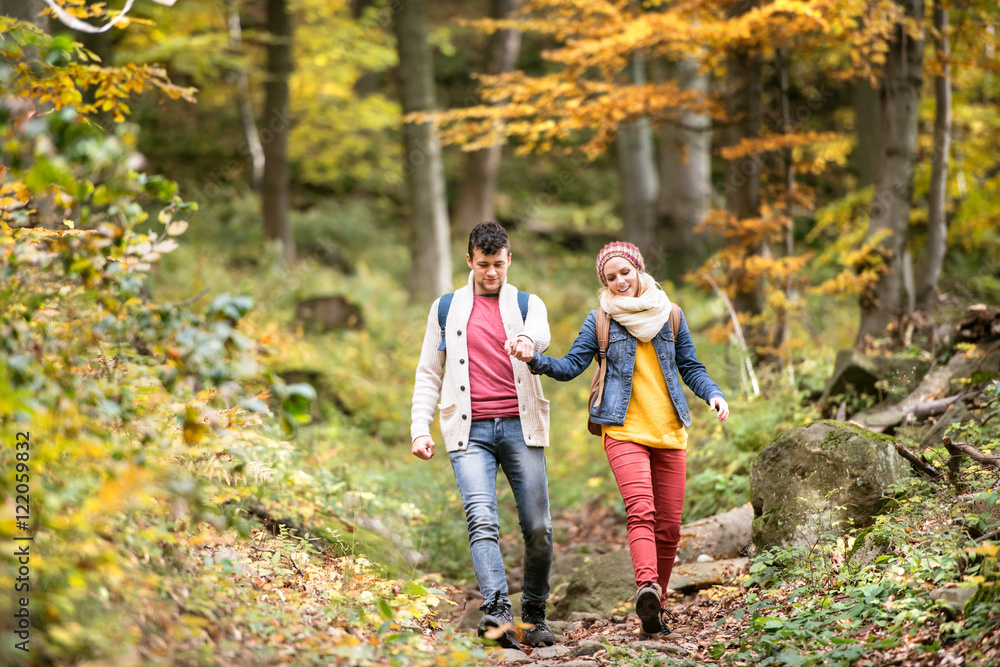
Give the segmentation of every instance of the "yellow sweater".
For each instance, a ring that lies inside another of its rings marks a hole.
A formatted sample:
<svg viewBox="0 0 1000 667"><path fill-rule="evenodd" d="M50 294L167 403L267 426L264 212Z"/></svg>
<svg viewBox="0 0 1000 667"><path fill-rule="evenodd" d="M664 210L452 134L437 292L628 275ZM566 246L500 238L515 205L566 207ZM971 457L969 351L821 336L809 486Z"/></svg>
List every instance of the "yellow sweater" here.
<svg viewBox="0 0 1000 667"><path fill-rule="evenodd" d="M626 441L657 448L686 449L687 434L669 394L653 343L637 341L637 347L630 400L623 426L604 426L604 433L617 440Z"/></svg>

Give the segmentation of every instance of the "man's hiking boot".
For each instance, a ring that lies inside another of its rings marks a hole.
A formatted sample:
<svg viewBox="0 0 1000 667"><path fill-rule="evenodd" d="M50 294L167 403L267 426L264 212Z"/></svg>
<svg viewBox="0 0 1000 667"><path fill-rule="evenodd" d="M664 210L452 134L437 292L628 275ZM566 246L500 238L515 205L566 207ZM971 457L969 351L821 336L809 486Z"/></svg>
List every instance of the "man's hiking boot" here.
<svg viewBox="0 0 1000 667"><path fill-rule="evenodd" d="M498 600L498 595L490 605L486 607L484 615L479 622L477 630L479 637L495 642L504 648L521 650L521 646L516 638L512 612L509 604Z"/></svg>
<svg viewBox="0 0 1000 667"><path fill-rule="evenodd" d="M555 637L548 626L545 620L545 602L539 603L524 603L522 606L521 621L525 624L529 624L533 627L524 631L524 638L532 647L545 646L550 646L556 643Z"/></svg>
<svg viewBox="0 0 1000 667"><path fill-rule="evenodd" d="M640 633L646 636L655 636L660 634L664 628L661 619L661 588L655 583L643 584L638 591L635 606L636 613L640 620Z"/></svg>

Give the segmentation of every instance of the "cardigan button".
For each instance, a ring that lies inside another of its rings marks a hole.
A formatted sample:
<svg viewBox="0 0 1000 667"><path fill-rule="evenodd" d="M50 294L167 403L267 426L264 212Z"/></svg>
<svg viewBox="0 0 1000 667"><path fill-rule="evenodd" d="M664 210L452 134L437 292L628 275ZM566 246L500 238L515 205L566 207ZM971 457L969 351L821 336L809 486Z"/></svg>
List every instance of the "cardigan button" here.
<svg viewBox="0 0 1000 667"><path fill-rule="evenodd" d="M460 364L464 364L465 363L465 359L460 359L459 362Z"/></svg>
<svg viewBox="0 0 1000 667"><path fill-rule="evenodd" d="M465 414L463 414L462 417L463 420L466 420L467 419L467 415Z"/></svg>
<svg viewBox="0 0 1000 667"><path fill-rule="evenodd" d="M458 444L459 447L462 447L464 443L462 442L464 441L459 441Z"/></svg>
<svg viewBox="0 0 1000 667"><path fill-rule="evenodd" d="M461 387L460 385L460 390L463 391L467 390L466 389L466 388L463 384Z"/></svg>

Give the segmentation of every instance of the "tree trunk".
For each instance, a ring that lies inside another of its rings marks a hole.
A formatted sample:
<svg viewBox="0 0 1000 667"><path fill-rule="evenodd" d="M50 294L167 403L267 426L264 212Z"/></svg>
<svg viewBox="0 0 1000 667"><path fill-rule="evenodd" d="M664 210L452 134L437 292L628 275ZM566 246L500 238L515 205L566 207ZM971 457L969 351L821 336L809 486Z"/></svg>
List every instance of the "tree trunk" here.
<svg viewBox="0 0 1000 667"><path fill-rule="evenodd" d="M876 284L861 296L861 318L857 340L859 344L867 337L881 337L889 324L902 313L902 270L907 241L917 139L920 96L923 71L923 40L911 40L902 24L897 26L886 64L882 97L882 127L879 164L866 238L886 234L879 243L879 254L884 270ZM923 16L923 0L897 0L906 7L906 16L920 22Z"/></svg>
<svg viewBox="0 0 1000 667"><path fill-rule="evenodd" d="M454 222L458 229L468 233L479 222L495 219L494 200L497 188L497 179L501 156L502 146L499 142L489 147L468 153L456 204ZM516 63L522 37L519 30L498 30L491 36L488 48L488 56L485 70L487 74L498 74L511 71ZM491 16L498 19L509 18L520 6L522 0L491 0Z"/></svg>
<svg viewBox="0 0 1000 667"><path fill-rule="evenodd" d="M794 151L790 146L782 151L783 182L785 193L783 212L786 222L784 240L784 257L794 256L794 231L792 203L796 188L794 169ZM788 70L784 48L777 48L775 56L775 66L779 77L780 94L781 134L787 134L793 131L790 108ZM784 305L777 307L777 322L772 337L771 346L776 350L781 350L787 337L788 321L788 307L793 301L793 287L792 278L789 274L785 279L784 292L785 297ZM769 357L769 361L778 367L781 363L781 358L776 354ZM789 372L793 372L793 364L788 363Z"/></svg>
<svg viewBox="0 0 1000 667"><path fill-rule="evenodd" d="M683 111L677 123L666 121L659 126L659 185L656 206L657 222L654 233L654 253L663 258L660 274L677 279L698 265L703 246L694 230L709 210L711 195L711 117L690 111ZM681 61L658 69L664 72L655 79L675 78L686 89L707 93L708 83L707 77L699 72L697 64L692 61Z"/></svg>
<svg viewBox="0 0 1000 667"><path fill-rule="evenodd" d="M51 30L50 19L49 15L39 15L47 6L44 0L0 0L0 14L19 20L32 23L48 34Z"/></svg>
<svg viewBox="0 0 1000 667"><path fill-rule="evenodd" d="M752 505L748 502L742 506L731 510L682 525L677 557L682 563L694 563L700 555L706 554L717 560L741 557L752 544L751 528L754 515Z"/></svg>
<svg viewBox="0 0 1000 667"><path fill-rule="evenodd" d="M433 298L451 290L450 238L440 141L432 123L405 123L403 129L404 153L406 160L404 171L407 181L409 200L408 218L411 235L411 265L409 289L414 297ZM394 18L399 64L397 71L403 114L433 110L435 106L431 48L428 41L425 0L410 0L403 3Z"/></svg>
<svg viewBox="0 0 1000 667"><path fill-rule="evenodd" d="M726 130L726 142L730 147L739 144L742 139L759 137L762 123L762 66L760 56L749 51L741 50L730 54L727 60L728 92L726 103L729 124ZM726 182L725 189L727 210L738 219L755 218L760 216L760 195L763 161L760 155L752 155L728 161L726 167ZM737 268L729 278L728 283L736 288L732 301L737 312L745 316L757 316L764 310L764 293L762 281L749 275L743 268ZM746 342L753 347L767 344L760 326L750 325L745 328ZM746 249L747 259L768 254L770 249L762 242Z"/></svg>
<svg viewBox="0 0 1000 667"><path fill-rule="evenodd" d="M289 177L287 157L288 135L290 130L289 107L289 79L292 68L292 23L286 0L267 0L267 25L270 37L267 47L268 54L265 111L262 121L261 140L263 145L265 159L262 188L262 199L265 239L278 242L282 258L287 264L295 261L295 251L289 215Z"/></svg>
<svg viewBox="0 0 1000 667"><path fill-rule="evenodd" d="M934 26L936 31L935 46L938 58L942 61L942 72L935 79L935 92L936 108L931 178L929 195L927 252L917 289L917 308L929 313L934 310L938 292L937 287L947 249L947 219L945 210L951 127L951 93L950 70L948 65L949 51L949 41L946 32L948 25L947 11L941 7L941 0L936 0L933 12Z"/></svg>
<svg viewBox="0 0 1000 667"><path fill-rule="evenodd" d="M377 93L381 90L381 73L373 70L364 70L359 75L353 87L355 94L360 98L364 98ZM367 9L375 4L375 0L350 0L349 4L352 17L356 20L361 19Z"/></svg>
<svg viewBox="0 0 1000 667"><path fill-rule="evenodd" d="M265 160L264 151L254 115L248 74L245 68L238 66L233 68L232 74L236 80L237 88L237 103L239 107L240 115L244 128L246 152L250 155L251 176L250 180L252 187L255 191L260 191L263 179ZM229 0L228 8L229 46L234 53L242 53L243 48L242 29L239 6L236 0Z"/></svg>
<svg viewBox="0 0 1000 667"><path fill-rule="evenodd" d="M640 118L634 121L620 124L617 130L616 147L620 190L622 201L623 235L625 240L635 244L654 265L660 263L652 248L653 234L656 219L657 179L650 126L647 118ZM645 84L644 59L641 55L635 55L628 68L629 77L634 84Z"/></svg>
<svg viewBox="0 0 1000 667"><path fill-rule="evenodd" d="M852 105L854 110L856 143L852 157L857 174L859 188L867 187L875 182L878 166L882 108L881 103L880 91L872 86L868 80L860 80L854 83L852 94Z"/></svg>

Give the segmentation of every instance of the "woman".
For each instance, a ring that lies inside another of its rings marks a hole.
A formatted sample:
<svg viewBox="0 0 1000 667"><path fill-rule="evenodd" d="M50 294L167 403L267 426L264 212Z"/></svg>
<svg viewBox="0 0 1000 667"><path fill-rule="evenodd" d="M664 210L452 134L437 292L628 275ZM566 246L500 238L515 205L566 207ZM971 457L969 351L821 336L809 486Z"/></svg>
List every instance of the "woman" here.
<svg viewBox="0 0 1000 667"><path fill-rule="evenodd" d="M645 265L639 249L630 243L617 242L606 245L597 256L596 269L601 282L600 307L612 318L608 334L607 365L602 398L598 406L591 406L590 421L601 425L603 444L626 507L629 545L637 587L636 609L644 636L670 632L662 618L663 600L677 552L685 488L687 432L691 418L678 377L697 395L718 411L718 420L723 423L730 413L723 393L698 359L682 312L676 337L669 320L673 305L655 280L644 271ZM532 371L566 382L584 372L598 352L597 310L590 312L569 352L561 360L537 353L529 341L507 341L507 353L528 364Z"/></svg>

